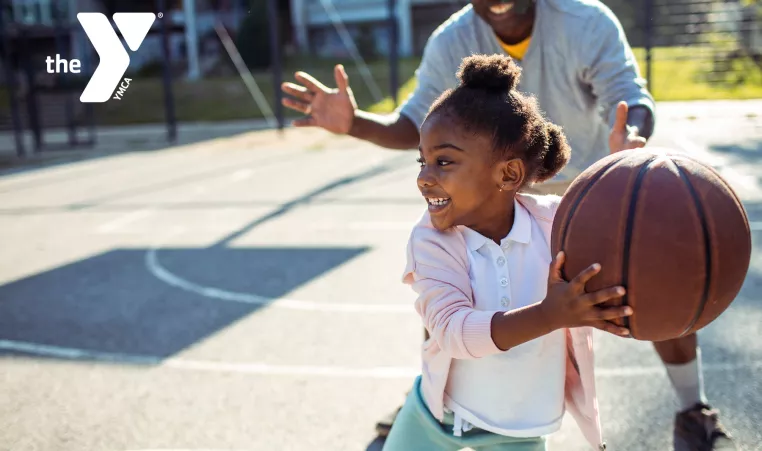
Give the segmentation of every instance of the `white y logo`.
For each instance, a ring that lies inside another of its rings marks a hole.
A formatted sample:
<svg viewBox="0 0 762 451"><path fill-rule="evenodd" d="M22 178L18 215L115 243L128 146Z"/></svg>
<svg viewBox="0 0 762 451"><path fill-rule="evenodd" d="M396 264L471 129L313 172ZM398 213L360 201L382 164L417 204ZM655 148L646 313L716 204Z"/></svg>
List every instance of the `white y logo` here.
<svg viewBox="0 0 762 451"><path fill-rule="evenodd" d="M100 58L100 62L93 75L80 97L80 102L93 103L100 103L105 102L109 99L124 75L130 63L130 58L106 16L100 13L80 13L76 16ZM122 34L127 44L132 51L138 50L155 20L155 15L151 13L116 13L112 16L117 27Z"/></svg>

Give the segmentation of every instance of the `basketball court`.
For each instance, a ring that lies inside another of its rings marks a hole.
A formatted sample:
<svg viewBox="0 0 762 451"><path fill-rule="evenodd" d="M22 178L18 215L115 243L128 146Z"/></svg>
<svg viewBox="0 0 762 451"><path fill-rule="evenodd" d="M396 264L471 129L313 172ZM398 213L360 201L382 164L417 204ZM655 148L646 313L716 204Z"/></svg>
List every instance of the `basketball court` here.
<svg viewBox="0 0 762 451"><path fill-rule="evenodd" d="M361 142L315 130L287 130L281 138L274 131L250 132L163 150L122 153L65 164L0 173L0 365L0 450L217 450L374 450L374 423L399 405L419 371L420 322L412 307L414 293L400 282L408 233L425 207L415 185L417 153L383 150ZM762 328L762 257L758 248L762 230L762 101L660 104L657 131L651 144L680 148L714 164L743 198L752 223L754 244L751 267L742 292L727 312L700 333L708 395L744 451L762 450ZM672 420L676 402L661 364L650 344L597 334L597 379L604 432L610 450L649 451L671 449ZM563 430L551 439L553 450L580 451L587 449L573 422L567 418Z"/></svg>

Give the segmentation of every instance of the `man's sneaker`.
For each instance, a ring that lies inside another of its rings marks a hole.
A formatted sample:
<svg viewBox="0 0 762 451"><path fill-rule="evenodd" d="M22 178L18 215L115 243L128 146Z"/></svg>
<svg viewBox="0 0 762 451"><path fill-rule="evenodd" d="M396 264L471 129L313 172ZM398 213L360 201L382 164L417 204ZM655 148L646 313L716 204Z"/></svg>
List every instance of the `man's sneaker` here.
<svg viewBox="0 0 762 451"><path fill-rule="evenodd" d="M399 407L393 412L389 414L381 420L376 424L376 431L379 437L387 437L395 419L402 407Z"/></svg>
<svg viewBox="0 0 762 451"><path fill-rule="evenodd" d="M676 415L674 435L674 451L738 451L730 435L718 419L718 411L705 404L699 403L694 406L681 412Z"/></svg>

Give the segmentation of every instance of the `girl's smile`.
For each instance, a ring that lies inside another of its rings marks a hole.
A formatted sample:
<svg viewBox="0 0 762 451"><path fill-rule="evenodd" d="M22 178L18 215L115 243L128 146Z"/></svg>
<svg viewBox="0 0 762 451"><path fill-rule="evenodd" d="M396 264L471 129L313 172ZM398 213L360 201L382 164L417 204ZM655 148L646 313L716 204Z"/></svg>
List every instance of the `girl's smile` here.
<svg viewBox="0 0 762 451"><path fill-rule="evenodd" d="M429 211L433 214L443 210L450 204L451 200L450 198L441 198L427 197L425 195Z"/></svg>
<svg viewBox="0 0 762 451"><path fill-rule="evenodd" d="M499 191L501 171L494 163L493 144L490 137L475 134L458 125L451 116L445 113L435 113L428 117L421 128L420 159L421 170L418 177L418 187L427 204L429 214L433 225L441 231L453 226L464 225L486 233L483 225L487 222L493 223L492 218L496 216L501 217L500 233L507 233L512 215L512 203L507 193Z"/></svg>

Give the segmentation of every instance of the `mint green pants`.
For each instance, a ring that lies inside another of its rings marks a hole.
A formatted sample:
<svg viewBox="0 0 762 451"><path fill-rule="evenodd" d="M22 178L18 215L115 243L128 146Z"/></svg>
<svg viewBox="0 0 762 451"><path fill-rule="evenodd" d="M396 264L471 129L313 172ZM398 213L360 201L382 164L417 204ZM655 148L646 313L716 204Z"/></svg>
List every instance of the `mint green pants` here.
<svg viewBox="0 0 762 451"><path fill-rule="evenodd" d="M545 439L540 437L534 438L516 438L504 436L480 429L474 428L458 437L453 435L453 414L447 414L441 423L431 414L420 393L421 378L419 375L404 405L394 421L393 425L383 447L383 451L456 451L466 448L471 448L475 451L546 451Z"/></svg>

